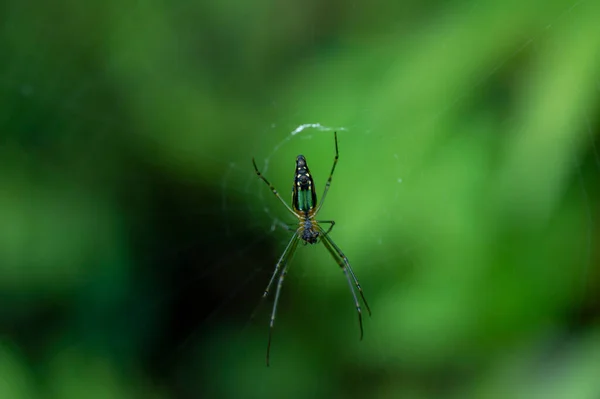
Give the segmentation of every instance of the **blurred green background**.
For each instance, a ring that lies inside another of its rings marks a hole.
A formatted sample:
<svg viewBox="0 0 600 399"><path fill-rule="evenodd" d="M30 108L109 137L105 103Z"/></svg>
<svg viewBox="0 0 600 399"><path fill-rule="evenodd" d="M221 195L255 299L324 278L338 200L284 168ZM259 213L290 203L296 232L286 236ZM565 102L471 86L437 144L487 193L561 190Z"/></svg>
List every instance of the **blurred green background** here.
<svg viewBox="0 0 600 399"><path fill-rule="evenodd" d="M45 2L5 1L0 6L0 314L0 398L557 398L600 398L600 206L600 23L599 1L506 1L242 2L162 1ZM270 368L264 365L271 300L258 307L263 290L290 236L280 224L294 222L252 170L251 157L288 201L296 154L306 155L320 195L334 158L334 130L339 131L340 161L320 217L337 221L331 236L350 259L374 314L365 318L365 338L360 342L354 306L343 274L323 246L300 246L285 282L274 331Z"/></svg>

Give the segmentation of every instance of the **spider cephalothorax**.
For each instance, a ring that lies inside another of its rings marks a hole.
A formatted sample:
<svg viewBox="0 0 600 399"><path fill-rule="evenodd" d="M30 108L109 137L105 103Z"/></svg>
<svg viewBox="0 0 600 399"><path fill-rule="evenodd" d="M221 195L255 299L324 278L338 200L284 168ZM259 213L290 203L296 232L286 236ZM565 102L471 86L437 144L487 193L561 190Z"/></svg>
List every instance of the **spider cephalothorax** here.
<svg viewBox="0 0 600 399"><path fill-rule="evenodd" d="M306 243L313 244L317 243L320 235L320 232L317 226L317 222L308 218L301 222L300 222L299 230L301 230L300 238Z"/></svg>

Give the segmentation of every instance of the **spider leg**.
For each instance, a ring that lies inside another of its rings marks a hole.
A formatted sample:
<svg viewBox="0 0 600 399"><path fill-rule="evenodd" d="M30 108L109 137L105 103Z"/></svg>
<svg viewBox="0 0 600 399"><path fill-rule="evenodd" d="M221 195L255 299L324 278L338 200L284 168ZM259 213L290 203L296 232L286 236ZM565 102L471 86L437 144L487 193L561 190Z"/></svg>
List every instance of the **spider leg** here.
<svg viewBox="0 0 600 399"><path fill-rule="evenodd" d="M329 190L334 172L337 164L338 162L339 156L337 136L337 132L334 132L335 150L335 156L333 165L329 176L325 186L324 191L319 204L315 212L315 214L317 214L322 206L324 202L326 196Z"/></svg>
<svg viewBox="0 0 600 399"><path fill-rule="evenodd" d="M289 262L294 254L298 244L301 240L296 233L295 233L276 266L276 268L272 278L263 297L264 298L268 295L268 291L279 269L283 264L283 269L279 277L273 306L270 320L269 329L268 343L266 357L266 363L269 367L270 351L273 330L277 307L283 282L287 273Z"/></svg>
<svg viewBox="0 0 600 399"><path fill-rule="evenodd" d="M272 285L282 265L284 266L294 252L297 246L299 239L297 230L288 243L283 253L276 264L275 269L267 286L263 294L263 298L267 297L270 291Z"/></svg>
<svg viewBox="0 0 600 399"><path fill-rule="evenodd" d="M300 217L284 200L272 184L262 175L260 171L259 171L254 158L252 160L255 171L255 172L259 178L263 180L269 187L270 189L277 198L284 204L288 211L294 215L299 218Z"/></svg>
<svg viewBox="0 0 600 399"><path fill-rule="evenodd" d="M325 234L322 237L321 241L342 269L347 279L354 301L357 310L360 330L360 338L362 341L363 335L362 310L354 289L353 282L358 290L368 312L371 317L371 310L365 298L361 287L351 267L347 258L336 244Z"/></svg>
<svg viewBox="0 0 600 399"><path fill-rule="evenodd" d="M317 221L318 224L322 224L327 223L325 224L330 224L330 226L326 232L324 234L326 235L330 233L330 232L333 228L335 224L335 221L331 220L321 220Z"/></svg>

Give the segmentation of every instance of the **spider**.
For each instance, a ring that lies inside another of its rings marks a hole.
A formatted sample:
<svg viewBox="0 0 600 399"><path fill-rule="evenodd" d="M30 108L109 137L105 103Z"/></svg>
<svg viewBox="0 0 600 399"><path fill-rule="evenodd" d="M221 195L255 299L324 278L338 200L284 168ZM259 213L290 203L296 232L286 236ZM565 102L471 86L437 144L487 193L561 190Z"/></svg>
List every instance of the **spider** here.
<svg viewBox="0 0 600 399"><path fill-rule="evenodd" d="M362 310L353 285L355 285L370 316L371 312L360 285L353 271L347 258L341 250L328 235L336 223L332 220L316 220L317 215L323 205L325 198L330 187L333 175L339 158L337 132L334 132L335 148L335 155L334 162L321 199L318 205L314 182L309 170L306 159L303 155L297 155L292 194L292 202L291 207L286 203L272 184L259 171L254 158L252 160L256 175L265 182L276 197L280 200L290 213L298 219L297 229L288 228L293 234L283 253L276 264L275 269L263 294L263 299L267 297L278 273L279 277L270 319L266 362L269 367L269 360L273 328L280 294L284 279L288 269L289 263L299 243L310 244L321 242L330 253L341 268L345 275L349 285L357 311L360 331L360 340L363 336ZM330 224L326 232L320 224Z"/></svg>

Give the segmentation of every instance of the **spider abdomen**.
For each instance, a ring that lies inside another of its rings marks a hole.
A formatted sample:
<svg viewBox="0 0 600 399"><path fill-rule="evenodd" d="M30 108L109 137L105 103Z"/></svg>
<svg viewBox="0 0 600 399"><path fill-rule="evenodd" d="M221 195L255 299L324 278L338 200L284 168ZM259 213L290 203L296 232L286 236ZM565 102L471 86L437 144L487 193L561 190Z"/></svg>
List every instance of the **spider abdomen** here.
<svg viewBox="0 0 600 399"><path fill-rule="evenodd" d="M296 166L294 179L294 183L292 191L292 207L298 212L310 212L315 208L317 201L317 197L314 188L314 182L307 165L306 158L302 155L298 155L296 161Z"/></svg>

